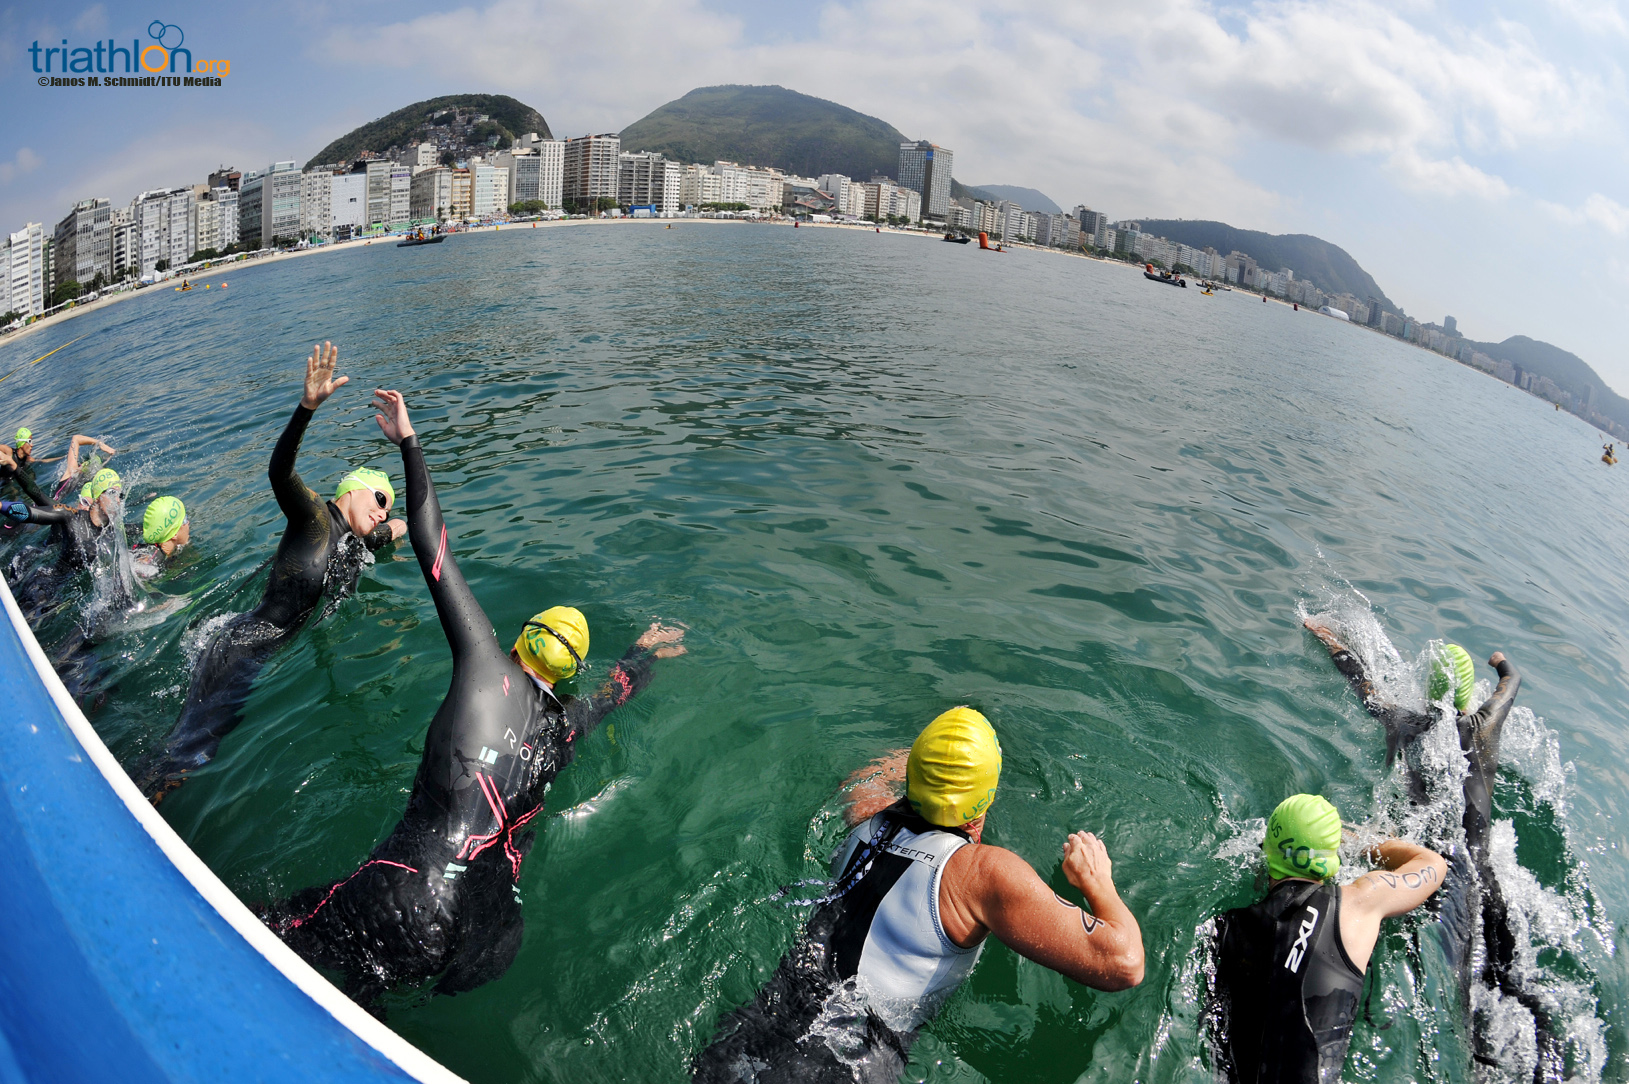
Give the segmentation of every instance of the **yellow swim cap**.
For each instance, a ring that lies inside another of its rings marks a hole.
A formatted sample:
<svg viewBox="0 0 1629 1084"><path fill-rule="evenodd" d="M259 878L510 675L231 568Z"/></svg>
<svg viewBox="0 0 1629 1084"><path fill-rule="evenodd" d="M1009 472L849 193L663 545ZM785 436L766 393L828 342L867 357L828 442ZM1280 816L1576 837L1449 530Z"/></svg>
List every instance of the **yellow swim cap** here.
<svg viewBox="0 0 1629 1084"><path fill-rule="evenodd" d="M122 489L122 482L118 474L110 468L103 468L95 474L88 486L89 491L88 496L91 501L97 500L108 490L114 488Z"/></svg>
<svg viewBox="0 0 1629 1084"><path fill-rule="evenodd" d="M524 626L514 645L514 650L523 664L551 683L568 679L576 673L589 648L589 631L586 617L574 607L555 606L535 615Z"/></svg>
<svg viewBox="0 0 1629 1084"><path fill-rule="evenodd" d="M1342 838L1342 825L1337 811L1327 800L1317 795L1297 794L1282 801L1268 819L1263 848L1266 853L1269 875L1275 880L1289 877L1329 880L1335 876L1340 866L1338 851Z"/></svg>
<svg viewBox="0 0 1629 1084"><path fill-rule="evenodd" d="M385 494L388 502L385 507L389 508L394 502L395 492L387 474L378 470L366 467L357 469L342 477L335 493L334 500L338 500L345 494L354 490L367 489Z"/></svg>
<svg viewBox="0 0 1629 1084"><path fill-rule="evenodd" d="M142 528L143 541L150 545L161 544L174 538L186 521L186 513L183 503L177 498L170 496L162 496L151 502L143 515Z"/></svg>
<svg viewBox="0 0 1629 1084"><path fill-rule="evenodd" d="M993 801L999 780L1002 758L998 737L984 715L969 707L961 706L942 713L921 732L911 747L907 768L907 796L917 813L932 824L956 828L985 814Z"/></svg>
<svg viewBox="0 0 1629 1084"><path fill-rule="evenodd" d="M29 442L32 438L32 434L30 429L24 427L18 429L16 435L16 444L20 445Z"/></svg>

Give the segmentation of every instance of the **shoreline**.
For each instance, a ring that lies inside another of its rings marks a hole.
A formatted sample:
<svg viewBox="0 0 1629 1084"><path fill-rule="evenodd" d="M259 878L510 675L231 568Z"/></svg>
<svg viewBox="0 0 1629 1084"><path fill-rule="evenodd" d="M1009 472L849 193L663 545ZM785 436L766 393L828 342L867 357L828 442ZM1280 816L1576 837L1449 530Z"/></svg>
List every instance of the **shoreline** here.
<svg viewBox="0 0 1629 1084"><path fill-rule="evenodd" d="M468 227L457 232L472 234L498 233L506 226L512 231L539 228L556 228L577 226L658 225L679 224L788 226L787 220L744 220L740 219L666 218L637 219L625 217L616 219L567 219L526 223L501 223ZM40 319L0 338L0 346L16 342L40 330L58 326L74 318L167 287L172 289L178 275L147 286L106 295ZM396 243L398 234L356 241L336 242L307 248L275 252L246 260L221 263L185 276L195 278L227 273L234 274L282 261L338 251L352 251L379 242ZM801 228L829 228L873 232L875 226L834 222L830 223L804 223ZM930 231L904 230L888 227L880 232L936 238L940 236Z"/></svg>

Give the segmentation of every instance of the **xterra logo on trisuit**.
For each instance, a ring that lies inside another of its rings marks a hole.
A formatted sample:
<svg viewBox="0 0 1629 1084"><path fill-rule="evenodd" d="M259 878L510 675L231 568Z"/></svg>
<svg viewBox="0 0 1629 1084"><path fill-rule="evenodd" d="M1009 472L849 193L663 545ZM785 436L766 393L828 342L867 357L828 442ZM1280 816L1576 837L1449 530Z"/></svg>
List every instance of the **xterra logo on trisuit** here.
<svg viewBox="0 0 1629 1084"><path fill-rule="evenodd" d="M1310 917L1304 921L1300 929L1298 938L1294 943L1285 964L1286 968L1294 973L1298 972L1298 968L1309 946L1309 939L1319 919L1319 910L1309 905L1306 909Z"/></svg>

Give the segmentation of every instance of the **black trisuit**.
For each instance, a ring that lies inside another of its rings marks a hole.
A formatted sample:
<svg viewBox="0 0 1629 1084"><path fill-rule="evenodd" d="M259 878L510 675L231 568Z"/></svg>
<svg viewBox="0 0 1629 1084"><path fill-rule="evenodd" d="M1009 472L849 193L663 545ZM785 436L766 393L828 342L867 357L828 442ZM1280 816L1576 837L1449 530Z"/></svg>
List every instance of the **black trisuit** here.
<svg viewBox="0 0 1629 1084"><path fill-rule="evenodd" d="M446 526L416 436L402 441L410 537L453 654L450 690L432 720L404 817L355 872L334 884L306 889L270 909L265 920L293 949L315 965L345 972L347 993L365 1005L389 986L440 976L435 991L458 994L503 975L519 950L523 929L518 879L549 784L574 757L575 742L650 682L653 653L636 645L611 670L607 681L592 697L558 699L535 683L499 642L450 551Z"/></svg>
<svg viewBox="0 0 1629 1084"><path fill-rule="evenodd" d="M25 496L28 501L37 506L48 507L51 503L50 499L39 486L30 463L25 462L11 465L0 465L0 486L13 482Z"/></svg>
<svg viewBox="0 0 1629 1084"><path fill-rule="evenodd" d="M1445 956L1460 978L1461 1006L1468 1012L1470 983L1476 979L1518 1001L1534 1015L1539 1056L1538 1073L1559 1072L1562 1054L1547 1009L1521 985L1513 967L1515 960L1515 935L1509 923L1504 893L1489 860L1492 796L1497 774L1501 731L1519 690L1521 678L1507 659L1496 666L1500 680L1494 692L1475 712L1456 714L1459 743L1469 762L1463 786L1464 805L1463 824L1468 854L1449 854L1449 873L1441 893L1439 924ZM1360 659L1344 648L1331 654L1334 662L1362 699L1367 710L1387 727L1388 765L1399 750L1405 754L1411 798L1418 804L1426 801L1426 783L1410 755L1412 743L1435 723L1437 716L1382 702ZM1480 920L1485 948L1480 975L1473 974L1474 930Z"/></svg>
<svg viewBox="0 0 1629 1084"><path fill-rule="evenodd" d="M364 563L364 549L377 550L391 541L390 525L384 522L360 540L333 502L325 502L304 484L294 467L299 445L314 411L299 406L274 447L268 470L272 490L287 520L262 600L255 610L238 615L221 628L198 657L181 714L162 751L133 773L144 794L155 801L213 758L223 737L241 722L240 713L260 668L301 629L325 595L336 602L353 591Z"/></svg>

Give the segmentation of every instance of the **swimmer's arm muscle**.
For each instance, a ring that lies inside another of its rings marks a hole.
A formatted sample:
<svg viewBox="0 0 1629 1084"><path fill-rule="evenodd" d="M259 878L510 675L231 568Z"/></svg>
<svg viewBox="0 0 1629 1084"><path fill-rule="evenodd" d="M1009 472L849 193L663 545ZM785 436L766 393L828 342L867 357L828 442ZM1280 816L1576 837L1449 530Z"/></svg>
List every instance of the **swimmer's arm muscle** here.
<svg viewBox="0 0 1629 1084"><path fill-rule="evenodd" d="M1377 845L1372 853L1381 868L1366 874L1341 890L1341 936L1348 955L1360 968L1365 968L1377 939L1381 920L1406 914L1422 904L1443 885L1448 865L1443 857L1425 847L1399 839L1388 839Z"/></svg>
<svg viewBox="0 0 1629 1084"><path fill-rule="evenodd" d="M1074 833L1066 844L1065 875L1087 900L1090 913L1057 896L1026 861L1004 848L980 845L961 849L952 859L953 864L966 850L977 867L959 880L972 889L967 898L974 918L1014 951L1073 980L1099 990L1118 991L1137 986L1144 977L1144 951L1139 925L1114 888L1106 848L1089 833Z"/></svg>

